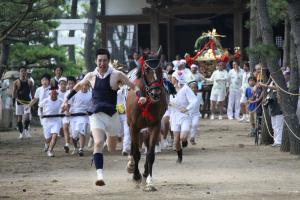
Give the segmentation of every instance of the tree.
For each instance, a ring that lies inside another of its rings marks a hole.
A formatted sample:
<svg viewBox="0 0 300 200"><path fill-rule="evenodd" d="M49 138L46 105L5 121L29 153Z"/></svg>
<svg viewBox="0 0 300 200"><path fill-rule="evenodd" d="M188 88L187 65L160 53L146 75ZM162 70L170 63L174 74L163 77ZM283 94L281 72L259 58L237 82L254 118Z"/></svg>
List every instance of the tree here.
<svg viewBox="0 0 300 200"><path fill-rule="evenodd" d="M77 8L78 0L72 0L71 9L71 16L70 14L71 19L73 19L78 18L77 13ZM68 47L68 51L69 59L71 62L76 63L75 50L75 46L73 45L69 45ZM75 33L75 31L74 30L70 30L69 33L69 37L74 37Z"/></svg>
<svg viewBox="0 0 300 200"><path fill-rule="evenodd" d="M90 22L87 26L86 36L84 46L84 54L85 66L88 71L90 71L94 70L95 64L94 59L95 61L93 46L94 48L94 37L95 33L96 21L98 5L98 0L90 0L90 9L88 13L88 19Z"/></svg>
<svg viewBox="0 0 300 200"><path fill-rule="evenodd" d="M259 17L260 24L259 28L261 29L262 33L262 37L263 45L267 46L269 50L268 50L264 56L266 60L268 68L271 74L273 79L277 85L279 87L286 91L287 91L287 87L282 73L277 61L278 61L278 54L274 53L276 49L273 38L273 32L270 20L268 13L266 0L258 0L257 3L258 19ZM281 90L278 90L279 97L282 110L283 111L284 119L287 124L296 135L300 137L300 131L297 132L300 128L296 114L296 110L293 109L291 97L286 93ZM296 140L294 142L290 141L291 146L290 151L293 154L300 154L300 141Z"/></svg>
<svg viewBox="0 0 300 200"><path fill-rule="evenodd" d="M41 44L49 44L53 41L49 36L49 31L58 25L57 23L51 20L61 12L57 7L63 3L63 0L53 0L49 1L45 0L16 0L12 1L4 0L0 2L1 15L0 13L1 22L0 22L1 46L0 75L2 75L4 69L8 64L10 50L10 46L18 42L21 42L28 45Z"/></svg>
<svg viewBox="0 0 300 200"><path fill-rule="evenodd" d="M250 70L253 71L255 66L255 65L259 63L259 56L257 52L256 50L255 52L255 47L258 43L257 32L257 25L256 20L257 22L256 5L256 0L251 0L250 5L250 37L248 53L249 55L249 60Z"/></svg>

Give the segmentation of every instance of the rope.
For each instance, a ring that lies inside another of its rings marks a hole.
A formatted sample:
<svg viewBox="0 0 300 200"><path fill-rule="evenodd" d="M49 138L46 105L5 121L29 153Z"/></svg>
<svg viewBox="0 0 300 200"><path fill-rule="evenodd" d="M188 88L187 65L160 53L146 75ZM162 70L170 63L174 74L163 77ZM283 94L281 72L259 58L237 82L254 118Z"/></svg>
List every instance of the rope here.
<svg viewBox="0 0 300 200"><path fill-rule="evenodd" d="M273 80L276 85L276 87L277 87L283 92L289 95L296 96L300 96L300 94L298 93L292 93L287 91L280 87L277 83L270 74L271 79Z"/></svg>
<svg viewBox="0 0 300 200"><path fill-rule="evenodd" d="M15 100L24 105L26 105L30 104L31 101L22 100L18 99Z"/></svg>
<svg viewBox="0 0 300 200"><path fill-rule="evenodd" d="M284 122L289 130L294 136L294 137L300 141L300 139L291 129L285 119L284 120L283 118Z"/></svg>
<svg viewBox="0 0 300 200"><path fill-rule="evenodd" d="M250 114L256 112L257 109L261 106L262 102L262 100L255 108L253 111L249 111L248 109L248 113Z"/></svg>
<svg viewBox="0 0 300 200"><path fill-rule="evenodd" d="M268 124L265 113L264 109L262 109L263 115L264 120L267 128L267 131L271 138L272 137L274 139L273 135L270 133L270 128L269 130Z"/></svg>

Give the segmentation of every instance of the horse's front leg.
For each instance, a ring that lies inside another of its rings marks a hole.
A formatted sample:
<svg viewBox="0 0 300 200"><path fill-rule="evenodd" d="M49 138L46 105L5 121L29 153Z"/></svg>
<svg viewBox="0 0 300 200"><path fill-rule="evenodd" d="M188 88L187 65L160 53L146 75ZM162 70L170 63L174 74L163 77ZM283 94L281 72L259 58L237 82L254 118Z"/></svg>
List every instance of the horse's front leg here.
<svg viewBox="0 0 300 200"><path fill-rule="evenodd" d="M131 140L131 151L129 161L127 165L127 170L129 173L133 173L133 180L137 182L140 182L142 177L140 172L138 166L140 159L141 155L139 149L139 130L132 126L130 126Z"/></svg>
<svg viewBox="0 0 300 200"><path fill-rule="evenodd" d="M154 187L154 185L152 177L152 172L153 164L155 160L155 146L160 136L160 124L157 126L149 129L149 147L147 153L148 172L148 175L146 181L146 185L144 189L146 191L154 191L158 190Z"/></svg>

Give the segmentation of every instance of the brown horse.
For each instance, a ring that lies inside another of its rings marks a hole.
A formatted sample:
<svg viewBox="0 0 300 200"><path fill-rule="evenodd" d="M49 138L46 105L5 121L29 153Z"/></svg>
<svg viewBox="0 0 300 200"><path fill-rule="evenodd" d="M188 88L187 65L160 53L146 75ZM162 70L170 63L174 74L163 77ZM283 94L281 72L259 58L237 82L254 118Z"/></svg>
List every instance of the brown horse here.
<svg viewBox="0 0 300 200"><path fill-rule="evenodd" d="M144 143L147 148L146 160L144 166L144 170L143 177L146 178L146 184L145 191L155 191L156 189L153 184L152 177L152 168L155 158L155 146L160 136L161 120L167 108L166 95L165 89L163 87L163 78L162 67L160 61L160 49L157 54L145 55L140 59L141 63L141 66L137 74L136 84L142 92L143 96L147 98L147 102L144 105L138 104L138 99L134 91L129 91L127 98L126 105L127 121L130 129L131 139L131 157L127 165L127 169L129 173L133 173L133 180L137 182L141 181L142 177L138 167L139 162L141 155L139 149L140 130L144 128L148 128L148 134L145 134Z"/></svg>

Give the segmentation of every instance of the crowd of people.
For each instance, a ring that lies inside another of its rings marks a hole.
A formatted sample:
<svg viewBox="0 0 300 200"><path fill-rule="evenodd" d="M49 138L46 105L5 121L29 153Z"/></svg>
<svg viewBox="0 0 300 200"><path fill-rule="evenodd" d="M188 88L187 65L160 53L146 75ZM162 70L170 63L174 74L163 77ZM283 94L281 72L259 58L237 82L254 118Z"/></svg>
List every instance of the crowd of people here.
<svg viewBox="0 0 300 200"><path fill-rule="evenodd" d="M38 101L38 115L43 128L44 140L44 150L49 157L54 157L54 150L57 140L60 136L64 138L64 152L69 153L71 143L74 147L72 154L83 156L87 137L89 139L88 146L93 148L93 160L96 168L97 178L96 185L100 186L105 184L103 177L103 147L107 146L108 151L113 151L118 141L123 141L122 154L127 156L130 151L130 135L126 117L126 97L129 90L135 90L139 103L144 104L147 99L140 95L140 88L134 85L124 73L115 69L109 63L110 55L107 49L98 49L96 53L96 69L88 73L80 80L74 77L64 77L62 68L57 66L54 71L55 76L51 78L49 74L44 74L40 80L41 86L34 91L34 82L28 77L26 67L19 68L20 76L13 84L13 101L16 107L17 124L20 135L19 139L31 137L30 131L31 107ZM204 63L182 59L178 56L173 62L161 61L163 68L164 79L175 91L168 95L168 107L162 119L161 127L162 139L156 144L156 152L160 152L161 148L172 147L176 150L178 157L177 162L182 163L182 149L190 144L195 145L197 136L199 133L198 128L201 118L208 117L212 120L223 120L226 111L227 119L246 123L250 122L248 135L253 136L258 132L263 115L262 106L267 106L271 116L274 133L274 147L280 146L283 126L283 116L277 96L277 88L274 82L262 83L262 66L259 64L255 66L255 70L251 72L247 61L240 67L237 60L229 63L218 62L211 76L207 76ZM139 55L136 53L129 57L127 72L140 68ZM205 85L212 85L209 99L203 98L203 89ZM210 114L201 114L205 101L210 101ZM268 102L262 102L262 94L263 88L268 88ZM283 73L288 84L289 78L289 69L284 69ZM298 101L298 110L300 105Z"/></svg>

